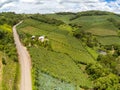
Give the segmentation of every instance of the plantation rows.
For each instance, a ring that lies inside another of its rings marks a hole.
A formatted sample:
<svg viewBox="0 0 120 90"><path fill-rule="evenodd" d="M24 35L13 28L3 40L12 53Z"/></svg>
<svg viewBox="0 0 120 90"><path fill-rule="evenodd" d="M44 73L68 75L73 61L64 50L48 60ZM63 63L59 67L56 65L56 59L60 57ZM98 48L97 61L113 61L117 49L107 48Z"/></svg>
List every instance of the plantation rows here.
<svg viewBox="0 0 120 90"><path fill-rule="evenodd" d="M95 62L93 58L91 57L87 51L82 45L80 41L70 35L68 31L66 30L60 30L60 28L56 26L43 23L31 19L27 19L22 23L27 25L25 26L21 24L18 28L20 33L23 34L23 33L27 35L27 34L34 35L46 35L49 40L51 47L51 49L44 48L41 46L37 45L37 47L29 47L30 55L31 53L32 63L34 65L32 65L35 72L35 83L34 83L38 89L38 90L41 88L41 84L40 74L41 71L53 77L53 78L57 78L58 80L63 81L70 83L71 83L76 86L80 86L86 88L90 88L92 87L91 82L87 76L87 75L83 73L78 65L79 64L81 63L84 64L94 63ZM45 26L49 25L48 26L49 27L46 27ZM26 24L29 23L29 25ZM33 45L35 43L34 41Z"/></svg>
<svg viewBox="0 0 120 90"><path fill-rule="evenodd" d="M55 78L57 78L61 80L62 81L64 81L75 84L76 85L89 88L91 87L91 83L87 77L78 67L73 60L66 55L61 53L52 52L45 49L41 47L38 48L40 49L36 48L32 48L28 49L30 50L30 52L32 59L33 63L33 67L37 70L34 71L37 72L40 70L41 71L50 74L48 75L52 75ZM37 74L39 73L35 73ZM39 83L38 81L37 83Z"/></svg>
<svg viewBox="0 0 120 90"><path fill-rule="evenodd" d="M98 41L103 45L112 45L113 44L120 45L120 37L115 36L111 36L107 37L108 36L104 37L97 37Z"/></svg>
<svg viewBox="0 0 120 90"><path fill-rule="evenodd" d="M83 51L79 50L69 47L67 47L62 44L56 42L52 42L52 48L54 51L63 53L69 55L72 59L78 63L82 63L86 64L90 63L94 63L94 61L92 57L88 54L88 52Z"/></svg>

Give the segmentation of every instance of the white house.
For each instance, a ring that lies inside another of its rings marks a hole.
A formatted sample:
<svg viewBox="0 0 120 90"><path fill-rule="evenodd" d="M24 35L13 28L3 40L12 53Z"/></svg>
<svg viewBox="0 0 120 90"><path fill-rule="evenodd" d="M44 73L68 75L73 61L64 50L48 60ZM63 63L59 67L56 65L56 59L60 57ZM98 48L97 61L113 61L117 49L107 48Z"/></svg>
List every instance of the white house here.
<svg viewBox="0 0 120 90"><path fill-rule="evenodd" d="M41 36L37 39L40 40L42 42L44 42L45 38L45 36Z"/></svg>

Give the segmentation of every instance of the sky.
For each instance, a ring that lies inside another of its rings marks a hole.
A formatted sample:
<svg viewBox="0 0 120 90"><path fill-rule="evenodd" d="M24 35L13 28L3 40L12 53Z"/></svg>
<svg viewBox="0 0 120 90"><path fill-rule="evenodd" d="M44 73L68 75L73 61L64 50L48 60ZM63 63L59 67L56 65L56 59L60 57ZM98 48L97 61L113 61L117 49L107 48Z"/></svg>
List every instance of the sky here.
<svg viewBox="0 0 120 90"><path fill-rule="evenodd" d="M0 12L8 12L12 11L10 12L23 13L40 13L44 14L47 13L64 12L78 12L90 10L95 10L108 11L120 14L120 0L0 0Z"/></svg>

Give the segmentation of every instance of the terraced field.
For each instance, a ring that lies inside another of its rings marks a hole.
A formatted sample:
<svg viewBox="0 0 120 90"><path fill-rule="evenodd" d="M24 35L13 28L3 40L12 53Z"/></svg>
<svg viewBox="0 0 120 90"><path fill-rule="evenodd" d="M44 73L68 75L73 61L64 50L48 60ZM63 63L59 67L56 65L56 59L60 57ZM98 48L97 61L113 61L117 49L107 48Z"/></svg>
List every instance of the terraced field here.
<svg viewBox="0 0 120 90"><path fill-rule="evenodd" d="M81 25L83 27L81 29L91 33L95 35L103 36L110 35L117 35L117 32L118 28L117 28L112 24L114 23L109 22L108 19L111 18L116 18L120 19L120 17L119 17L112 15L104 15L100 16L83 16L71 21L71 23L76 23Z"/></svg>
<svg viewBox="0 0 120 90"><path fill-rule="evenodd" d="M116 44L120 45L119 30L119 26L116 25L117 19L120 19L120 17L116 15L112 14L108 15L86 15L76 15L80 13L75 14L65 15L59 14L55 14L39 15L35 15L38 17L33 18L32 16L27 19L24 20L22 24L17 27L19 35L20 35L21 41L25 44L29 51L32 59L32 63L33 73L32 71L33 79L33 90L54 90L52 89L59 90L74 90L85 89L87 90L92 89L96 86L93 84L95 80L94 81L90 75L92 73L97 74L99 78L102 74L106 75L103 73L108 72L106 68L98 61L97 62L98 56L101 54L97 51L106 49L101 46L107 45L111 45ZM42 43L38 41L38 37L44 35L45 35L48 41L47 45L49 47L45 46L46 42ZM81 33L79 34L77 35L81 35L79 38L75 37L74 36L74 32L78 32L76 31L80 32L81 31L85 31L82 33L85 37L82 37ZM88 68L90 67L91 72L90 74L87 72L87 68ZM101 73L101 69L105 68L105 71ZM32 40L31 38L34 34L35 38L35 39ZM52 21L45 21L45 20L47 16L47 20L54 20ZM114 24L111 20L116 20ZM75 17L77 16L78 17L74 19L70 19ZM96 80L100 80L98 79L100 78L96 79L93 74L93 76ZM94 45L94 47L88 46L90 45ZM61 21L64 23L59 24L57 24L61 22ZM92 70L96 70L93 73ZM97 71L96 69L98 69L98 73ZM94 90L98 90L100 89L96 89ZM43 18L45 19L40 19Z"/></svg>
<svg viewBox="0 0 120 90"><path fill-rule="evenodd" d="M89 88L91 87L91 83L87 77L79 68L73 60L68 56L64 54L55 52L48 51L43 48L39 47L39 49L37 48L30 48L30 52L32 57L33 62L33 66L36 68L40 68L39 69L37 72L41 71L50 75L55 78L60 79L58 80L69 82L67 83L72 83L74 86L74 84L80 86L85 87L89 87ZM72 69L69 69L70 68Z"/></svg>
<svg viewBox="0 0 120 90"><path fill-rule="evenodd" d="M110 36L106 37L97 37L98 41L103 45L110 45L115 44L116 45L120 45L120 37L114 36Z"/></svg>
<svg viewBox="0 0 120 90"><path fill-rule="evenodd" d="M46 35L48 38L51 44L52 52L51 50L47 50L41 47L42 46L33 47L29 47L29 49L32 59L33 64L33 68L35 69L35 73L43 71L42 72L46 73L54 78L67 83L72 83L74 87L74 85L90 88L92 87L92 83L91 82L87 76L87 74L84 74L82 70L77 66L77 63L85 63L83 64L93 63L95 62L93 58L89 54L87 51L77 39L68 34L69 32L66 30L62 30L58 29L59 27L52 25L49 24L50 28L44 27L45 23L40 22L30 19L29 20L25 20L20 26L18 26L19 31L17 32L22 33L29 34L30 36L35 35L35 36L38 35L38 36L42 35ZM39 88L43 88L44 87L38 86ZM39 73L35 75L39 76ZM37 69L39 70L36 71L36 68ZM37 76L35 79L38 78ZM40 83L39 81L36 82ZM36 25L34 23L35 21ZM28 22L29 24L29 25L27 24ZM59 88L58 86L57 88ZM27 26L24 26L25 25ZM69 69L70 68L72 69Z"/></svg>

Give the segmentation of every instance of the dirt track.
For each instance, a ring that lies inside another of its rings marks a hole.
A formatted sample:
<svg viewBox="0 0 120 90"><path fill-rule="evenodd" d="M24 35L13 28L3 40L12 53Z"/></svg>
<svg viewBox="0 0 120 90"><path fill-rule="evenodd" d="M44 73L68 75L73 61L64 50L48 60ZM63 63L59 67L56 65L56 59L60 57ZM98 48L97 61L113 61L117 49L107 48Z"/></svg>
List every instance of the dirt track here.
<svg viewBox="0 0 120 90"><path fill-rule="evenodd" d="M21 43L19 39L19 37L16 30L16 26L22 23L21 21L20 23L19 23L14 26L13 27L13 33L14 39L16 46L19 57L20 66L21 72L20 86L20 90L32 90L32 86L31 73L31 62L29 54L27 50Z"/></svg>

